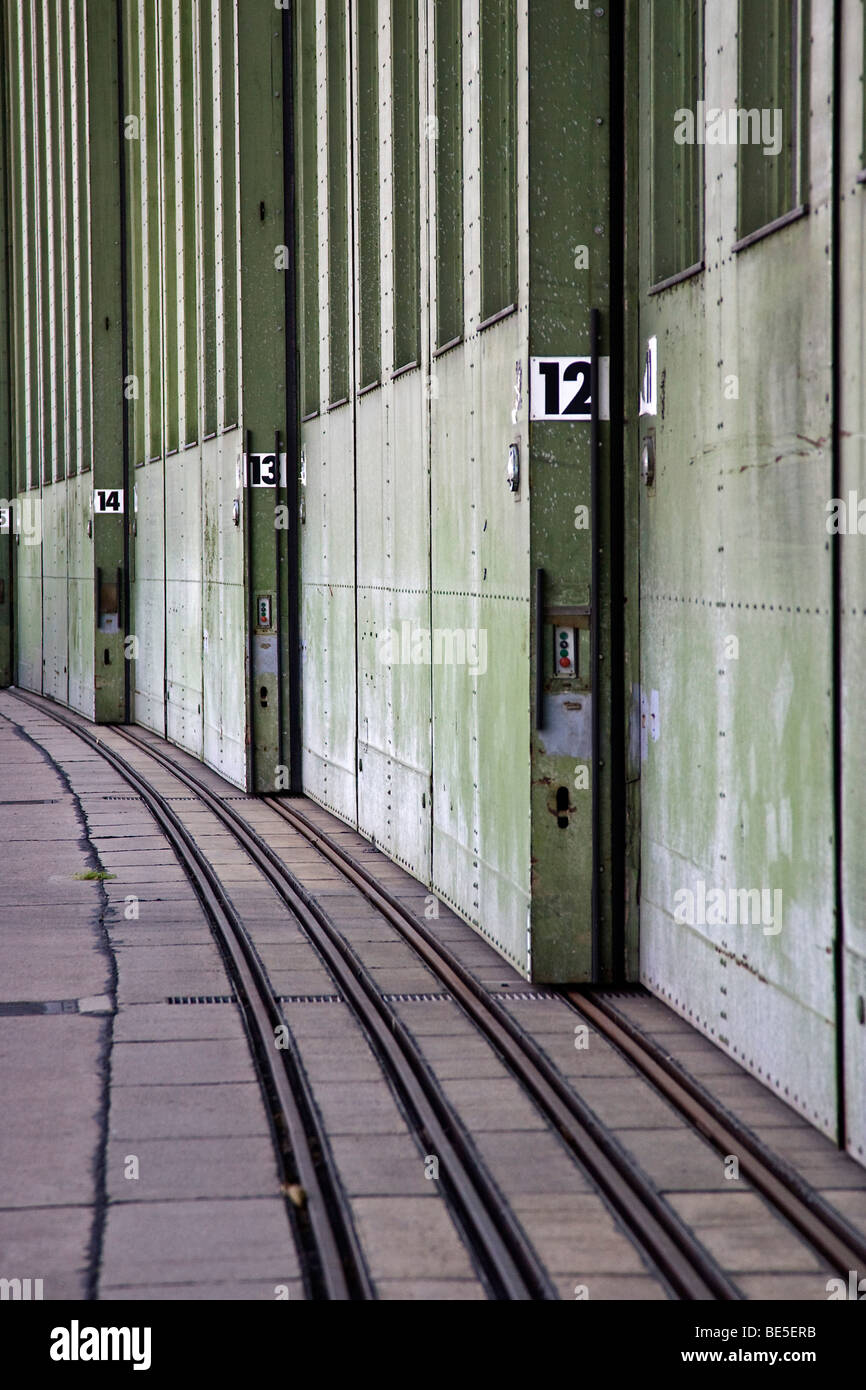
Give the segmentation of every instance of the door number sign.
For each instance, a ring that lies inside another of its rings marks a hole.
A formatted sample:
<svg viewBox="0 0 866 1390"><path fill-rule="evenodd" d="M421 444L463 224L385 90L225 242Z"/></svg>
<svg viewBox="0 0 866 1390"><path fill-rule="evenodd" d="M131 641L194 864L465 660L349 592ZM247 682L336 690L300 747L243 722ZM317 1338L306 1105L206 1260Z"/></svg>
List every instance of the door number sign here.
<svg viewBox="0 0 866 1390"><path fill-rule="evenodd" d="M124 491L119 489L95 489L93 495L93 509L95 513L106 513L119 515L124 513Z"/></svg>
<svg viewBox="0 0 866 1390"><path fill-rule="evenodd" d="M530 358L530 420L564 421L590 421L592 413L591 386L591 357L573 356L552 356ZM609 357L599 357L599 419L609 419Z"/></svg>
<svg viewBox="0 0 866 1390"><path fill-rule="evenodd" d="M248 467L249 483L251 487L260 487L275 488L277 484L277 456L275 452L269 453L252 453L244 460ZM287 457L286 453L281 453L279 460L279 486L286 486L286 477Z"/></svg>

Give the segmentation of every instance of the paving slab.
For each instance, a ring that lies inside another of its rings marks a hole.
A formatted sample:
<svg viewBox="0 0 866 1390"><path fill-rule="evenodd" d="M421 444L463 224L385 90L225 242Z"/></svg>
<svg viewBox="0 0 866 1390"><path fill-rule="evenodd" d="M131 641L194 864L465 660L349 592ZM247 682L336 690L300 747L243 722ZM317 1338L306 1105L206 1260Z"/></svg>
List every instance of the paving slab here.
<svg viewBox="0 0 866 1390"><path fill-rule="evenodd" d="M672 1301L672 1295L661 1281L648 1274L608 1275L594 1275L581 1282L560 1278L555 1281L561 1299L567 1301L585 1301L590 1303L604 1301L628 1302L635 1301Z"/></svg>
<svg viewBox="0 0 866 1390"><path fill-rule="evenodd" d="M822 1262L781 1220L772 1217L759 1197L751 1192L704 1193L672 1193L666 1199L671 1207L693 1228L698 1238L723 1269L735 1273L799 1273L824 1269Z"/></svg>
<svg viewBox="0 0 866 1390"><path fill-rule="evenodd" d="M149 1085L171 1085L216 1082L254 1082L256 1077L247 1041L221 1038L202 1040L116 1043L112 1049L111 1068L112 1086ZM204 1011L218 1006L201 1006Z"/></svg>
<svg viewBox="0 0 866 1390"><path fill-rule="evenodd" d="M0 1277L42 1279L44 1301L81 1300L87 1296L93 1214L89 1202L81 1205L37 1207L31 1206L21 1210L0 1209Z"/></svg>
<svg viewBox="0 0 866 1390"><path fill-rule="evenodd" d="M255 1082L166 1085L113 1086L109 1115L109 1137L120 1141L170 1139L177 1140L207 1138L264 1136L269 1138L271 1133L260 1086Z"/></svg>
<svg viewBox="0 0 866 1390"><path fill-rule="evenodd" d="M588 1077L574 1082L574 1089L606 1126L616 1130L632 1128L645 1129L652 1128L685 1129L685 1123L671 1105L658 1094L646 1080L636 1076L631 1078L617 1078L614 1083L606 1078Z"/></svg>
<svg viewBox="0 0 866 1390"><path fill-rule="evenodd" d="M648 1272L634 1246L617 1225L600 1198L592 1193L580 1194L542 1194L512 1198L510 1205L551 1273L567 1275L577 1283L591 1284L593 1276L601 1273L644 1274Z"/></svg>
<svg viewBox="0 0 866 1390"><path fill-rule="evenodd" d="M470 1259L443 1204L430 1197L368 1197L356 1199L353 1208L359 1237L374 1280L475 1279L475 1274Z"/></svg>
<svg viewBox="0 0 866 1390"><path fill-rule="evenodd" d="M384 1081L370 1082L325 1082L316 1084L314 1098L325 1124L329 1136L349 1134L383 1134L406 1133L407 1125L389 1088Z"/></svg>
<svg viewBox="0 0 866 1390"><path fill-rule="evenodd" d="M164 1285L185 1282L212 1284L215 1280L287 1282L300 1278L298 1259L291 1235L284 1201L276 1196L244 1199L215 1200L211 1199L113 1204L107 1211L100 1288Z"/></svg>
<svg viewBox="0 0 866 1390"><path fill-rule="evenodd" d="M218 1198L249 1198L279 1193L280 1180L271 1136L223 1136L216 1138L130 1138L109 1140L106 1157L106 1187L110 1201L115 1203ZM137 1171L137 1178L127 1175Z"/></svg>
<svg viewBox="0 0 866 1390"><path fill-rule="evenodd" d="M546 1128L546 1122L537 1107L528 1099L519 1083L510 1077L503 1079L448 1078L441 1081L442 1090L457 1111L466 1128L474 1134L491 1130L529 1130Z"/></svg>
<svg viewBox="0 0 866 1390"><path fill-rule="evenodd" d="M474 1143L492 1176L509 1199L542 1194L569 1194L592 1191L592 1183L551 1129L493 1131L480 1132L474 1136Z"/></svg>
<svg viewBox="0 0 866 1390"><path fill-rule="evenodd" d="M461 1280L431 1279L425 1280L405 1279L403 1280L381 1280L377 1283L376 1290L378 1298L383 1301L420 1301L427 1302L450 1301L474 1301L485 1300L486 1295L482 1284L477 1281Z"/></svg>
<svg viewBox="0 0 866 1390"><path fill-rule="evenodd" d="M162 1041L234 1039L244 1040L246 1035L238 1006L227 1004L198 1006L168 1005L163 1002L156 1003L126 1004L121 1006L115 1019L113 1032L115 1044L134 1042L144 1043Z"/></svg>
<svg viewBox="0 0 866 1390"><path fill-rule="evenodd" d="M334 1136L331 1141L331 1149L345 1189L350 1196L421 1196L440 1195L437 1182L425 1178L425 1157L407 1134L381 1134L358 1134Z"/></svg>
<svg viewBox="0 0 866 1390"><path fill-rule="evenodd" d="M294 1302L306 1300L303 1281L294 1279L277 1284L268 1280L259 1280L142 1285L138 1286L102 1286L101 1301L174 1301L183 1302L206 1301L271 1301L284 1300Z"/></svg>
<svg viewBox="0 0 866 1390"><path fill-rule="evenodd" d="M664 1192L683 1191L742 1191L751 1189L745 1177L729 1180L725 1175L725 1157L690 1129L649 1129L629 1128L615 1132L620 1144L650 1179L657 1190Z"/></svg>

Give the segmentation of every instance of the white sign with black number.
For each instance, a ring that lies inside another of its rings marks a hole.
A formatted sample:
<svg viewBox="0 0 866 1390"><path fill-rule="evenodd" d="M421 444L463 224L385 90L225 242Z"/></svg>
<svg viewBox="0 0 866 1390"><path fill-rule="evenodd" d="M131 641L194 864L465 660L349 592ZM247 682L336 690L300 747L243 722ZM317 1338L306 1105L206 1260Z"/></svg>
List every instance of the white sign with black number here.
<svg viewBox="0 0 866 1390"><path fill-rule="evenodd" d="M248 478L250 487L260 487L275 488L277 484L277 454L272 453L251 454L245 459L244 482ZM281 453L279 459L279 485L285 488L287 476L287 457L286 453Z"/></svg>
<svg viewBox="0 0 866 1390"><path fill-rule="evenodd" d="M12 510L11 506L0 506L0 533L7 533L11 531L12 521Z"/></svg>
<svg viewBox="0 0 866 1390"><path fill-rule="evenodd" d="M658 349L657 338L654 336L648 339L644 362L644 372L640 397L639 416L645 415L656 416L658 408Z"/></svg>
<svg viewBox="0 0 866 1390"><path fill-rule="evenodd" d="M124 513L124 491L119 489L95 489L93 495L93 512L120 515Z"/></svg>
<svg viewBox="0 0 866 1390"><path fill-rule="evenodd" d="M530 419L567 422L588 421L592 418L591 379L591 358L586 356L557 356L553 357L531 357L530 362ZM609 420L609 356L599 357L599 420Z"/></svg>

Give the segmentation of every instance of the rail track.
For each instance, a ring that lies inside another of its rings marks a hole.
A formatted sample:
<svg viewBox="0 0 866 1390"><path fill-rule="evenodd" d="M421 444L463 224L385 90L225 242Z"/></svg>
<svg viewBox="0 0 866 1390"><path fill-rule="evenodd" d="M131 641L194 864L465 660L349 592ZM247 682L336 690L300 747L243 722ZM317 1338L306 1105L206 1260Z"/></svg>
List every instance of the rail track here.
<svg viewBox="0 0 866 1390"><path fill-rule="evenodd" d="M425 1146L440 1156L441 1185L495 1299L554 1299L557 1294L518 1222L508 1210L400 1018L318 902L238 808L136 731L114 725L111 730L193 791L254 862L308 935L362 1026ZM492 1046L595 1183L649 1263L662 1274L675 1297L685 1300L737 1300L741 1293L573 1089L536 1042L445 945L353 856L289 801L269 796L259 798L345 877L417 953ZM286 1136L280 1155L287 1182L299 1182L309 1197L300 1213L290 1212L307 1259L313 1296L336 1298L374 1297L337 1174L331 1167L303 1070L283 1051L273 1056L273 1029L280 1020L278 1004L244 925L212 870L164 796L84 724L13 692L31 707L65 725L97 749L136 790L154 814L190 876L224 947L258 1058L264 1054L264 1090L278 1101L275 1131ZM560 992L574 1010L637 1067L700 1133L723 1154L737 1153L743 1173L812 1248L842 1274L866 1262L866 1242L780 1159L753 1137L668 1056L601 997L573 990Z"/></svg>
<svg viewBox="0 0 866 1390"><path fill-rule="evenodd" d="M694 1237L685 1224L666 1206L640 1169L626 1157L593 1112L578 1099L538 1047L471 975L368 872L298 812L276 797L261 798L328 859L414 948L520 1081L541 1112L559 1133L610 1203L649 1262L662 1273L678 1298L713 1301L739 1298L738 1291ZM348 1001L355 1007L405 1088L405 1063L420 1084L429 1084L427 1070L398 1014L382 998L313 897L236 808L212 792L201 779L175 763L147 740L128 728L115 730L189 786L230 830L307 929ZM497 1282L505 1297L555 1297L530 1247L494 1190L487 1213L500 1237L494 1244L494 1254L500 1254ZM534 1281L526 1280L523 1293L513 1277L509 1288L502 1275L501 1254L495 1247L513 1242L536 1270ZM447 1172L459 1128L426 1127ZM456 1194L471 1230L479 1226L477 1204L461 1191ZM427 1095L431 1105L441 1105L441 1096L434 1084ZM464 1153L459 1174L478 1160ZM400 1043L403 1060L394 1059L394 1042Z"/></svg>

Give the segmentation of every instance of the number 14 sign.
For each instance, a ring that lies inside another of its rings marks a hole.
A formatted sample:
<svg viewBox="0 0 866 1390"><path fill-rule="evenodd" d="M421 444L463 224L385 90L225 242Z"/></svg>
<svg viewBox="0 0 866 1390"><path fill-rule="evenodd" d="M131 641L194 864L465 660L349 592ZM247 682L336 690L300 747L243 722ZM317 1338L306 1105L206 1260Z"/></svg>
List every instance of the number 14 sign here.
<svg viewBox="0 0 866 1390"><path fill-rule="evenodd" d="M530 362L530 420L589 421L592 413L591 390L591 361L589 357L567 356L531 357ZM599 357L599 419L609 419L609 357Z"/></svg>

